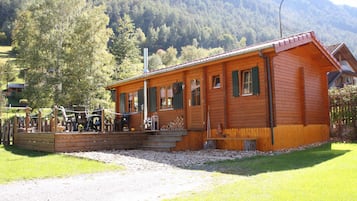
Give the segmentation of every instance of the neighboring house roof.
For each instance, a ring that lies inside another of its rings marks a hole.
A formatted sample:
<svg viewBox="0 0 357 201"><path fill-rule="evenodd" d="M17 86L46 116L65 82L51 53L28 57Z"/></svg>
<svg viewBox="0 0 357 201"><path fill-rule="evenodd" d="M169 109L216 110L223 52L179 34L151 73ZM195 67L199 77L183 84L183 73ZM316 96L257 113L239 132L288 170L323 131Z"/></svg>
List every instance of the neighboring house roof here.
<svg viewBox="0 0 357 201"><path fill-rule="evenodd" d="M339 61L344 61L342 60L348 61L348 62L355 72L357 72L357 61L356 59L345 43L341 43L333 45L326 47L326 49Z"/></svg>
<svg viewBox="0 0 357 201"><path fill-rule="evenodd" d="M23 89L25 86L25 84L21 83L8 83L7 88L12 88Z"/></svg>
<svg viewBox="0 0 357 201"><path fill-rule="evenodd" d="M284 38L275 40L268 42L254 45L239 49L234 50L220 54L204 58L173 66L161 69L130 78L116 82L108 86L107 85L107 89L111 89L121 85L128 82L142 79L168 72L191 67L232 57L265 50L270 49L274 50L277 53L310 43L312 42L333 65L338 71L341 68L338 62L325 48L316 38L315 34L312 30L311 32L307 32L298 34Z"/></svg>
<svg viewBox="0 0 357 201"><path fill-rule="evenodd" d="M352 77L357 77L357 61L345 43L339 43L326 47L326 49L340 62L341 70L340 72L330 72L328 75L328 83L329 87L333 86L333 83L340 77L344 74L345 75L354 76Z"/></svg>
<svg viewBox="0 0 357 201"><path fill-rule="evenodd" d="M8 83L7 86L7 88L2 91L4 92L8 92L10 88L11 89L23 89L25 88L25 84L21 83Z"/></svg>

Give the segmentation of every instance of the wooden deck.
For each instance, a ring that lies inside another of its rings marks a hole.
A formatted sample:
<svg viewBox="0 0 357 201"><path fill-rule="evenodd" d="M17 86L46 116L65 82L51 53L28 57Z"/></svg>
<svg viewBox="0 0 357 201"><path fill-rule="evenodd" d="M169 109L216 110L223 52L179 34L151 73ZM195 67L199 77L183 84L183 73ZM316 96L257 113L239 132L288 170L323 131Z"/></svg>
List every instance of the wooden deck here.
<svg viewBox="0 0 357 201"><path fill-rule="evenodd" d="M20 148L28 149L33 150L51 152L66 152L89 151L101 150L120 149L136 149L141 147L143 143L146 139L148 135L144 132L130 132L109 133L111 134L103 133L88 133L82 132L84 133L21 133L15 134L14 139L14 145Z"/></svg>

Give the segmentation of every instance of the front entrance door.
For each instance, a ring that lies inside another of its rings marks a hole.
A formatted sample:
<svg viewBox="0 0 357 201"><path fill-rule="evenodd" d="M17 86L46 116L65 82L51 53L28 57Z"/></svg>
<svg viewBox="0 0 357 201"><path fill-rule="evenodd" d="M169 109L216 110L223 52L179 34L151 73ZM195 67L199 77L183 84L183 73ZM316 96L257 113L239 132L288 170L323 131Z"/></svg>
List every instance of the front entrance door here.
<svg viewBox="0 0 357 201"><path fill-rule="evenodd" d="M188 102L187 113L187 119L188 129L200 129L204 128L204 126L205 122L204 122L202 94L204 88L204 84L201 77L201 72L196 72L198 73L193 73L189 75L187 75L186 80L187 85L186 90L187 98Z"/></svg>

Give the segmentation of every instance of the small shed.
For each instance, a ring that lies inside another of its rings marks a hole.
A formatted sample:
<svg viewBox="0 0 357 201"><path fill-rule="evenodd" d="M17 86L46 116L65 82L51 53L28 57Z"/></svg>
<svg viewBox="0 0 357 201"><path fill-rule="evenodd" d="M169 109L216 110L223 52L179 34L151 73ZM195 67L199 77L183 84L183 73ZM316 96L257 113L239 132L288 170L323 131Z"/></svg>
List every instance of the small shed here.
<svg viewBox="0 0 357 201"><path fill-rule="evenodd" d="M331 71L340 71L340 64L324 47L315 36L314 32L307 32L288 37L231 51L186 63L157 70L111 84L106 88L115 91L116 105L116 112L123 114L130 115L130 127L136 130L144 129L148 119L142 114L146 107L148 118L155 115L159 130L173 130L184 129L188 133L182 141L178 142L175 150L202 149L205 141L215 139L217 143L217 148L226 149L244 149L244 142L251 140L256 141L256 149L263 151L276 150L295 147L329 140L329 118L327 73Z"/></svg>

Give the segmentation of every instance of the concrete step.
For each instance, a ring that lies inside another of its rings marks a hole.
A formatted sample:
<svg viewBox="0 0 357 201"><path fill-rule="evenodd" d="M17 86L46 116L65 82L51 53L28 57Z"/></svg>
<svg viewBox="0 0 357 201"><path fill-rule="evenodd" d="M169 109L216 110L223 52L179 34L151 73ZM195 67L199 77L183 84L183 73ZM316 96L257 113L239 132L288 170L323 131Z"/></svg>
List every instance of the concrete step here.
<svg viewBox="0 0 357 201"><path fill-rule="evenodd" d="M188 131L160 131L158 134L148 135L146 140L143 143L142 148L145 150L165 151L169 151L173 148L176 147L176 143L182 140L182 136L186 135Z"/></svg>
<svg viewBox="0 0 357 201"><path fill-rule="evenodd" d="M159 147L143 147L140 149L144 150L157 151L167 152L171 151L171 148Z"/></svg>
<svg viewBox="0 0 357 201"><path fill-rule="evenodd" d="M166 136L162 135L156 135L154 136L148 136L146 140L148 142L176 142L182 140L182 136L172 136L164 135Z"/></svg>
<svg viewBox="0 0 357 201"><path fill-rule="evenodd" d="M158 142L160 141L156 142L149 142L145 141L142 146L145 147L169 147L171 148L176 146L176 141L166 142L168 141L162 142L164 141Z"/></svg>

